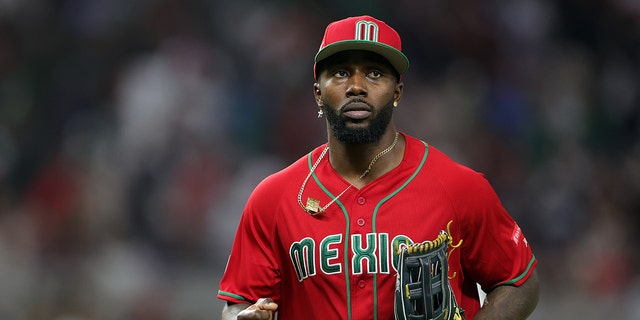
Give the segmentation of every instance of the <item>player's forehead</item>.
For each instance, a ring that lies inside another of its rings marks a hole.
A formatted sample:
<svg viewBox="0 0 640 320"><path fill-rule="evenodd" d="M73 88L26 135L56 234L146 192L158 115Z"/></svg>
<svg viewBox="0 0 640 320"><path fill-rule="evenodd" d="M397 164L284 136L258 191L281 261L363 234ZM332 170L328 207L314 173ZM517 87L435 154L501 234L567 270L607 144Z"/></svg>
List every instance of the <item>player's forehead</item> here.
<svg viewBox="0 0 640 320"><path fill-rule="evenodd" d="M361 50L347 50L335 54L325 59L321 64L326 68L338 66L361 65L371 65L386 69L390 71L394 70L390 62L382 56L373 52Z"/></svg>

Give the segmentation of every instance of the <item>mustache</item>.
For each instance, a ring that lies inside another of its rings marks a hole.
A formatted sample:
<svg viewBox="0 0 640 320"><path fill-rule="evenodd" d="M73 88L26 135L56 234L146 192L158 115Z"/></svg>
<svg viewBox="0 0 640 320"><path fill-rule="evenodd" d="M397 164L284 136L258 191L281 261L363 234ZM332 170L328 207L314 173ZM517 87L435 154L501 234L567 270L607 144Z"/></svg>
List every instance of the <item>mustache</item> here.
<svg viewBox="0 0 640 320"><path fill-rule="evenodd" d="M345 108L347 108L350 104L357 103L362 103L368 106L371 110L375 109L374 106L369 103L363 99L361 98L353 98L342 105L339 109L340 112L343 112Z"/></svg>

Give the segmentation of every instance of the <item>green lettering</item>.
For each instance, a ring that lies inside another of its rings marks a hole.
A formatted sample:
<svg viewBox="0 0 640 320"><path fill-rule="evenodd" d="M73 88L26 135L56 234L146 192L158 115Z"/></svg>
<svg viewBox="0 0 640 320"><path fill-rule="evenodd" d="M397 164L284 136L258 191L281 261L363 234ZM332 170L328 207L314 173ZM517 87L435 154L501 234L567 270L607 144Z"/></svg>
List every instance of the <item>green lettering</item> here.
<svg viewBox="0 0 640 320"><path fill-rule="evenodd" d="M352 260L353 274L359 274L363 273L362 266L363 260L367 259L368 265L368 273L376 273L377 260L375 256L376 244L376 233L370 233L366 235L366 245L367 246L363 247L362 239L362 235L357 234L352 236L352 248L354 255Z"/></svg>
<svg viewBox="0 0 640 320"><path fill-rule="evenodd" d="M333 274L341 272L341 264L337 263L331 264L330 260L337 258L339 249L337 248L330 248L331 245L341 243L343 235L339 234L327 236L320 244L320 266L322 271L326 274Z"/></svg>
<svg viewBox="0 0 640 320"><path fill-rule="evenodd" d="M389 235L386 233L382 233L377 236L379 237L378 244L379 252L378 254L380 273L389 273L389 255L388 257Z"/></svg>
<svg viewBox="0 0 640 320"><path fill-rule="evenodd" d="M291 245L290 250L290 258L291 260L299 282L311 276L315 275L315 254L314 256L315 243L312 238L304 238L299 242L295 242Z"/></svg>

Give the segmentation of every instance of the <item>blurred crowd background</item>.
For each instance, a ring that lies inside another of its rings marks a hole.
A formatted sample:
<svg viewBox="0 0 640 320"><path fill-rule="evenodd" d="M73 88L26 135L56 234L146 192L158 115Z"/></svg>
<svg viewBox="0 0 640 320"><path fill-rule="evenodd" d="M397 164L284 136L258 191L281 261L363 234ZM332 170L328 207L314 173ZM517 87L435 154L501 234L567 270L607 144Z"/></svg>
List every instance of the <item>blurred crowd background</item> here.
<svg viewBox="0 0 640 320"><path fill-rule="evenodd" d="M540 262L542 298L531 319L640 319L640 2L633 0L520 0L504 1L416 0L294 1L136 0L0 0L0 319L219 319L222 303L215 298L239 217L248 194L262 178L294 161L327 139L323 120L317 119L312 92L312 61L327 23L335 19L367 13L385 20L399 31L411 66L404 79L406 92L396 113L397 126L446 152L454 159L486 174L511 214L519 221Z"/></svg>

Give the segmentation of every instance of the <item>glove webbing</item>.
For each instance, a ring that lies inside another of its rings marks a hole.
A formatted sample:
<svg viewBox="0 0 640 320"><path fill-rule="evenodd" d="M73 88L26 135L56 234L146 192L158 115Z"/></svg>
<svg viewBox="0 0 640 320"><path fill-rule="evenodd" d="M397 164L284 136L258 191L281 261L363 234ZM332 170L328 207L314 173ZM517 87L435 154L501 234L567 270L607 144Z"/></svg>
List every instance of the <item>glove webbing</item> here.
<svg viewBox="0 0 640 320"><path fill-rule="evenodd" d="M446 256L446 246L440 249L442 253L436 255L419 257L408 257L405 262L410 274L410 282L405 285L404 291L407 299L412 302L414 310L425 310L425 315L409 315L408 319L416 320L425 319L434 319L439 315L443 314L444 300L443 281L446 281L448 263ZM414 254L428 252L440 247L445 242L450 242L449 235L445 232L441 232L435 240L431 241L427 241L407 246L407 254ZM426 305L423 297L425 288L430 288L430 292L432 296L431 303ZM423 270L422 266L430 266L431 270ZM422 275L422 272L430 272L427 274Z"/></svg>

